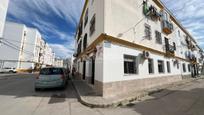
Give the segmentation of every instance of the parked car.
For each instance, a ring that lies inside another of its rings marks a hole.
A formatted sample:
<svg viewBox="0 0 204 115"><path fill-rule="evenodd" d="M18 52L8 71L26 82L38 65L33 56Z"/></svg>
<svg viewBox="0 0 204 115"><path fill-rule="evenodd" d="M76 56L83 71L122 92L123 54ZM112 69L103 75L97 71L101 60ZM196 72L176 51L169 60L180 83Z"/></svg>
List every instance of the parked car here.
<svg viewBox="0 0 204 115"><path fill-rule="evenodd" d="M56 88L58 87L65 88L68 80L68 75L65 69L64 68L54 67L45 67L47 68L42 68L40 71L39 76L36 77L35 84L35 90L37 91L43 88L43 89L46 88Z"/></svg>
<svg viewBox="0 0 204 115"><path fill-rule="evenodd" d="M9 68L0 68L0 73L16 73L17 72L15 68L11 68L7 67Z"/></svg>

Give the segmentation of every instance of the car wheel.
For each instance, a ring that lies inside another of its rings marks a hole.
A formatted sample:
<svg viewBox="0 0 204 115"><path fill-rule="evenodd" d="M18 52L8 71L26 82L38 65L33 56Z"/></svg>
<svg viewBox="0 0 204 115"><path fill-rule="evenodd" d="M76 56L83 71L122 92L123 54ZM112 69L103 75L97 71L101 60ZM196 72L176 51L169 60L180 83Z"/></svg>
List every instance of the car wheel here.
<svg viewBox="0 0 204 115"><path fill-rule="evenodd" d="M40 91L40 88L35 88L35 91Z"/></svg>
<svg viewBox="0 0 204 115"><path fill-rule="evenodd" d="M9 73L15 73L13 71L9 71Z"/></svg>

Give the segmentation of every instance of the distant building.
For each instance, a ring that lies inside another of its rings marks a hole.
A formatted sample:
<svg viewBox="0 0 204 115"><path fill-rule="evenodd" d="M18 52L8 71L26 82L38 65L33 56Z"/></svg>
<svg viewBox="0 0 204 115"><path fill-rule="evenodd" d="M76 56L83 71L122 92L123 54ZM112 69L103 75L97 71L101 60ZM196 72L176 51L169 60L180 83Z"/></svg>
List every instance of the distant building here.
<svg viewBox="0 0 204 115"><path fill-rule="evenodd" d="M196 77L201 70L200 67L203 66L203 58L204 60L203 50L198 45L193 37L180 23L164 5L160 0L86 0L80 20L78 28L76 32L76 52L74 56L76 56L75 62L75 66L79 77L84 80L93 85L98 93L105 97L113 96L150 88L178 81L188 77Z"/></svg>
<svg viewBox="0 0 204 115"><path fill-rule="evenodd" d="M2 40L2 44L0 47L0 53L5 55L0 55L0 59L2 62L2 67L11 67L15 68L20 71L25 71L33 69L38 69L42 67L43 66L49 66L53 65L53 61L54 57L52 50L49 46L43 39L40 33L37 29L28 27L23 24L20 24L12 22L6 22L4 31L4 35Z"/></svg>
<svg viewBox="0 0 204 115"><path fill-rule="evenodd" d="M55 58L55 62L54 66L57 67L64 67L63 63L64 65L63 60L64 59L57 58Z"/></svg>
<svg viewBox="0 0 204 115"><path fill-rule="evenodd" d="M10 0L1 0L0 5L0 38L4 37L3 36L3 31L5 23L7 12L9 1Z"/></svg>
<svg viewBox="0 0 204 115"><path fill-rule="evenodd" d="M53 56L55 56L50 46L48 46L50 45L46 43L44 49L44 59L43 64L47 66L52 66L53 64L53 60L55 57Z"/></svg>
<svg viewBox="0 0 204 115"><path fill-rule="evenodd" d="M39 60L39 58L41 55L40 51L43 47L40 43L42 39L41 35L38 30L33 28L28 28L28 26L26 32L25 30L26 38L24 44L23 42L24 46L23 45L24 49L23 54L24 55L22 60L26 62L24 62L22 63L20 68L25 69L29 69L27 68L34 69L36 66L36 64L40 63Z"/></svg>
<svg viewBox="0 0 204 115"><path fill-rule="evenodd" d="M68 59L64 59L63 62L63 67L65 68L69 68L70 70L71 66L71 58L66 58Z"/></svg>

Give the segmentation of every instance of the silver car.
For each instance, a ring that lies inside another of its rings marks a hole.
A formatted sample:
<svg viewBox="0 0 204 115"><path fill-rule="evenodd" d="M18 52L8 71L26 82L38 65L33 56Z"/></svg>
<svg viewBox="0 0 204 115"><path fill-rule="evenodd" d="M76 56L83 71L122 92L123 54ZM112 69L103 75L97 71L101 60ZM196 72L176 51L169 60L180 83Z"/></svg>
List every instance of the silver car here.
<svg viewBox="0 0 204 115"><path fill-rule="evenodd" d="M52 67L45 67L47 68L42 68L40 71L39 76L36 77L35 84L35 90L38 91L38 90L44 88L42 89L47 88L54 88L58 87L65 88L68 80L68 73L64 68Z"/></svg>
<svg viewBox="0 0 204 115"><path fill-rule="evenodd" d="M5 67L7 68L0 68L0 73L16 73L17 72L15 68Z"/></svg>

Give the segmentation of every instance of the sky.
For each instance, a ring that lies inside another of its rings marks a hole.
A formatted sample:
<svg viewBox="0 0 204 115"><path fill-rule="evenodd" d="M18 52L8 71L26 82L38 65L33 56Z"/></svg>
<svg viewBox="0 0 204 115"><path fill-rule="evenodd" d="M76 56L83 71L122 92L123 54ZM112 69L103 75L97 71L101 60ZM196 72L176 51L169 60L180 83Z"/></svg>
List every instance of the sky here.
<svg viewBox="0 0 204 115"><path fill-rule="evenodd" d="M10 0L7 17L7 21L10 21L19 23L23 23L29 27L33 27L38 29L46 41L52 48L58 57L65 58L70 57L74 51L75 42L74 37L75 33L83 7L85 0ZM162 1L187 30L191 33L201 47L204 48L204 9L203 10L204 4L204 0L162 0Z"/></svg>

